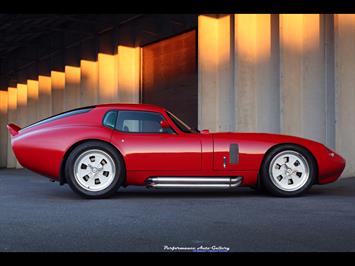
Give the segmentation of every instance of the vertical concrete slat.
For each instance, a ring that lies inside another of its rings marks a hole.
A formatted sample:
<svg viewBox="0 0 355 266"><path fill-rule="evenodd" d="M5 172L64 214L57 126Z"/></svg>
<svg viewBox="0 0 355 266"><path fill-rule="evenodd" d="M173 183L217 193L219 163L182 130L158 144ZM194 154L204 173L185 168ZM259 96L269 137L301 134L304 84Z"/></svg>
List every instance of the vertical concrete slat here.
<svg viewBox="0 0 355 266"><path fill-rule="evenodd" d="M80 104L81 106L85 106L94 105L98 103L98 63L93 61L81 60L81 64L80 68L81 72L80 77L81 78L80 85Z"/></svg>
<svg viewBox="0 0 355 266"><path fill-rule="evenodd" d="M52 94L51 105L52 115L54 115L60 113L64 111L64 100L65 80L65 74L64 72L56 71L51 71L50 82Z"/></svg>
<svg viewBox="0 0 355 266"><path fill-rule="evenodd" d="M116 60L118 55L112 55L100 53L98 55L98 82L99 86L98 97L98 103L102 104L105 103L113 103L118 101L117 82L117 69L116 71L117 64Z"/></svg>
<svg viewBox="0 0 355 266"><path fill-rule="evenodd" d="M234 104L233 83L233 32L232 15L227 15L219 17L214 15L210 16L201 14L198 18L198 124L200 129L207 128L213 131L226 131L235 129L233 108Z"/></svg>
<svg viewBox="0 0 355 266"><path fill-rule="evenodd" d="M65 66L65 87L63 95L63 110L66 111L76 108L80 107L80 76L81 72L79 67L67 66Z"/></svg>
<svg viewBox="0 0 355 266"><path fill-rule="evenodd" d="M325 50L323 32L320 27L324 27L323 22L318 14L282 14L280 17L280 64L281 78L280 82L281 98L281 129L283 133L300 136L326 143L326 122L327 118L326 113L326 80L325 58L324 54Z"/></svg>
<svg viewBox="0 0 355 266"><path fill-rule="evenodd" d="M355 88L354 90L355 78L354 72L355 64L355 14L336 14L334 18L335 36L335 80L336 102L336 151L343 155L347 161L346 167L342 176L355 176L355 139L354 135L355 129Z"/></svg>
<svg viewBox="0 0 355 266"><path fill-rule="evenodd" d="M38 83L39 90L38 109L38 120L43 119L48 117L52 115L52 96L54 97L54 95L52 95L51 78L52 77L44 76L39 76Z"/></svg>
<svg viewBox="0 0 355 266"><path fill-rule="evenodd" d="M24 127L28 125L28 117L29 119L27 107L28 97L28 89L26 84L18 84L17 87L17 122L20 127ZM22 168L22 167L17 160L16 167L17 168Z"/></svg>
<svg viewBox="0 0 355 266"><path fill-rule="evenodd" d="M12 123L17 124L17 88L10 87L9 89L8 87L8 123ZM7 150L7 168L15 168L17 163L17 161L12 150L11 143L10 135L8 133Z"/></svg>
<svg viewBox="0 0 355 266"><path fill-rule="evenodd" d="M140 48L136 47L129 47L118 45L118 54L117 58L118 62L117 69L117 77L118 96L119 102L124 103L139 103L139 93L140 71Z"/></svg>
<svg viewBox="0 0 355 266"><path fill-rule="evenodd" d="M27 110L27 85L25 84L18 84L17 87L17 122L20 127L25 127L27 124L28 117Z"/></svg>
<svg viewBox="0 0 355 266"><path fill-rule="evenodd" d="M8 138L8 134L6 126L7 125L8 113L8 92L6 91L0 91L0 168L7 167Z"/></svg>
<svg viewBox="0 0 355 266"><path fill-rule="evenodd" d="M31 124L37 121L38 121L38 104L39 94L38 81L34 80L28 80L27 83L28 96L27 103L27 107L28 113L27 111L28 119L28 124Z"/></svg>
<svg viewBox="0 0 355 266"><path fill-rule="evenodd" d="M279 87L278 81L279 77L277 44L278 40L277 32L274 34L276 24L272 22L272 15L266 14L235 14L235 63L234 67L235 71L235 108L237 131L254 131L279 132L280 128L279 117Z"/></svg>
<svg viewBox="0 0 355 266"><path fill-rule="evenodd" d="M334 48L334 14L327 14L325 15L321 15L322 23L320 24L325 26L320 29L324 32L320 35L324 37L324 45L325 63L324 61L325 69L325 75L326 97L326 145L331 148L335 150L335 71Z"/></svg>

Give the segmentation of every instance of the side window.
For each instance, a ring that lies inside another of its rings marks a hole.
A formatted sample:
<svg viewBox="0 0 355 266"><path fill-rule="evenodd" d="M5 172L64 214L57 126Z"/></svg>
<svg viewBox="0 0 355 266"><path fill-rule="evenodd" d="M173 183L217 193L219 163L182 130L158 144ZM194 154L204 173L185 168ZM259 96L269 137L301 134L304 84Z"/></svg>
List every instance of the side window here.
<svg viewBox="0 0 355 266"><path fill-rule="evenodd" d="M120 131L126 132L139 133L169 133L171 134L175 132L170 128L162 128L160 124L161 121L165 119L163 117L161 114L153 112L137 111L119 111L118 114L116 129Z"/></svg>
<svg viewBox="0 0 355 266"><path fill-rule="evenodd" d="M108 112L107 112L104 117L103 121L103 125L110 128L114 129L116 124L117 115L117 111L113 110Z"/></svg>

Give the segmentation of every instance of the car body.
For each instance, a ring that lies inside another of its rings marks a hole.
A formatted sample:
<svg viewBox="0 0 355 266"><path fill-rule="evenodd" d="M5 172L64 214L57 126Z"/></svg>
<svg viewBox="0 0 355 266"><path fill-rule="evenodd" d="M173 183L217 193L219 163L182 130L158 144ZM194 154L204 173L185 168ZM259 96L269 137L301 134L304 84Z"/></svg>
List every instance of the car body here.
<svg viewBox="0 0 355 266"><path fill-rule="evenodd" d="M309 161L314 159L314 178L313 183L324 184L335 181L341 174L345 166L345 160L339 155L322 144L314 141L298 137L277 134L261 133L235 133L231 132L217 133L211 133L205 130L201 131L194 131L175 116L162 107L144 104L104 104L76 109L40 121L27 127L21 128L13 124L8 124L13 151L20 164L24 167L64 184L67 180L65 169L68 158L75 148L84 143L90 141L102 142L111 147L122 159L122 164L119 168L124 170L121 185L141 185L158 186L159 180L169 177L175 185L179 184L184 187L186 183L204 186L197 180L201 178L211 185L208 180L215 178L228 187L233 185L233 179L229 179L227 186L223 178L238 178L234 183L238 186L257 186L261 168L266 155L273 149L281 145L292 145L302 148L310 157ZM156 117L160 117L160 130L154 123ZM134 120L137 115L149 120ZM118 126L120 115L122 122L120 130ZM285 165L285 172L289 168Z"/></svg>

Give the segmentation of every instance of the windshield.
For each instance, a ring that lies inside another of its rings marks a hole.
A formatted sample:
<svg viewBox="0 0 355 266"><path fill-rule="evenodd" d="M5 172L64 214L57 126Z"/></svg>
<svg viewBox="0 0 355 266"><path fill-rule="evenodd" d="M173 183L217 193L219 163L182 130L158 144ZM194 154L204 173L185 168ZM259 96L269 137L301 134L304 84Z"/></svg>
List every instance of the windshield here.
<svg viewBox="0 0 355 266"><path fill-rule="evenodd" d="M193 129L181 120L176 116L170 112L168 110L167 112L168 116L172 119L176 126L182 131L186 133L197 133L197 131Z"/></svg>

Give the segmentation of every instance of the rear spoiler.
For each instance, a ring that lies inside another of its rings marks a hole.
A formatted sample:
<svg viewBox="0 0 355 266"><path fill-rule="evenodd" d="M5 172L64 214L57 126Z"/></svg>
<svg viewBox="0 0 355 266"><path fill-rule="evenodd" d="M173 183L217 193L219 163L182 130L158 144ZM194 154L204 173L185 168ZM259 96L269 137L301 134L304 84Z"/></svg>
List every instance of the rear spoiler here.
<svg viewBox="0 0 355 266"><path fill-rule="evenodd" d="M18 134L19 130L20 130L22 129L18 126L12 123L10 124L8 124L7 127L8 130L12 137L13 136L14 136Z"/></svg>

